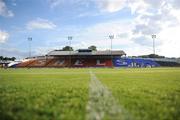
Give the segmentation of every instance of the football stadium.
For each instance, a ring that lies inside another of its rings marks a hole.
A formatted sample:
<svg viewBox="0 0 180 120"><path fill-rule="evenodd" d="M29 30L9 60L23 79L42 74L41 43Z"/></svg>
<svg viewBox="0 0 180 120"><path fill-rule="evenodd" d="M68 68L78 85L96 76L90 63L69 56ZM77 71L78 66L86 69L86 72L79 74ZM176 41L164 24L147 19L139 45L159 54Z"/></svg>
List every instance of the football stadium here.
<svg viewBox="0 0 180 120"><path fill-rule="evenodd" d="M29 57L19 62L11 62L11 63L7 61L1 62L2 66L4 66L12 68L44 68L42 67L51 68L61 68L70 67L74 68L79 67L85 68L90 67L115 67L119 68L123 67L136 68L150 67L154 67L167 66L176 67L180 66L180 61L177 59L157 58L134 58L126 57L126 53L124 51L120 50L112 51L114 50L99 51L88 49L81 49L74 51L70 51L54 50L50 52L43 56L39 56Z"/></svg>
<svg viewBox="0 0 180 120"><path fill-rule="evenodd" d="M180 120L180 39L180 4L179 0L0 0L0 120Z"/></svg>
<svg viewBox="0 0 180 120"><path fill-rule="evenodd" d="M179 63L177 60L164 58L132 58L126 57L126 53L122 50L110 51L95 51L88 49L81 49L74 51L53 50L43 56L38 56L30 57L18 62L2 62L4 68L0 69L0 115L3 120L11 120L9 119L18 120L20 119L25 120L37 120L41 119L46 120L52 119L65 120L135 120L149 120L153 119L164 120L164 119L173 120L180 118L179 114L180 100L180 72Z"/></svg>

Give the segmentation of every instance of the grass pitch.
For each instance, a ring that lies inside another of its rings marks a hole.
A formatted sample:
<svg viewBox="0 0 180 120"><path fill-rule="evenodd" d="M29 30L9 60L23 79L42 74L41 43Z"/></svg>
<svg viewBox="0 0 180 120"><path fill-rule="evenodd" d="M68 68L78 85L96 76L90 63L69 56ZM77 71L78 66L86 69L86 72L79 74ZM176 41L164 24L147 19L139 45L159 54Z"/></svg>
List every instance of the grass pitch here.
<svg viewBox="0 0 180 120"><path fill-rule="evenodd" d="M90 70L94 73L101 83L107 87L117 101L120 106L127 112L131 119L136 120L176 120L180 119L180 68L169 68L129 69L58 69L54 69L0 69L0 118L3 120L50 120L82 120L86 119L87 112L86 108L89 98L89 91L90 77L89 70Z"/></svg>

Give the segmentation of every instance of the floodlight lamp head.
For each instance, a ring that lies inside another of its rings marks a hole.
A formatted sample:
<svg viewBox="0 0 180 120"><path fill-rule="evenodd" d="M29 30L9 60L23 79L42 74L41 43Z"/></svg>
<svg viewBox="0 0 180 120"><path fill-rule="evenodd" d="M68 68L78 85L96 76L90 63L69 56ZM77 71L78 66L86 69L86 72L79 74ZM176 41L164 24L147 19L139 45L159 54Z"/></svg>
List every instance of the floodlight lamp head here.
<svg viewBox="0 0 180 120"><path fill-rule="evenodd" d="M114 39L114 35L109 35L110 40L111 39Z"/></svg>
<svg viewBox="0 0 180 120"><path fill-rule="evenodd" d="M73 37L72 36L68 36L68 40L72 40Z"/></svg>
<svg viewBox="0 0 180 120"><path fill-rule="evenodd" d="M154 34L153 33L152 38L156 38L156 35Z"/></svg>
<svg viewBox="0 0 180 120"><path fill-rule="evenodd" d="M28 41L32 41L32 37L28 37Z"/></svg>

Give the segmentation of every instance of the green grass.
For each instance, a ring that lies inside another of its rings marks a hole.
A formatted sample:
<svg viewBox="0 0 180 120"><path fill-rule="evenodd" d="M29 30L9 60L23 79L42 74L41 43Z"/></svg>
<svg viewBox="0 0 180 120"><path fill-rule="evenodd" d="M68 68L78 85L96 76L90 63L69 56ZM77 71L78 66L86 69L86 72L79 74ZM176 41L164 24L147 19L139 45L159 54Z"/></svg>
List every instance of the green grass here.
<svg viewBox="0 0 180 120"><path fill-rule="evenodd" d="M125 108L125 109L133 119L138 120L176 120L180 119L180 68L157 68L155 69L131 69L115 70L111 70L111 74L108 70L102 72L97 70L94 70L97 72L95 72L98 78L111 90L113 94L118 100L121 106Z"/></svg>
<svg viewBox="0 0 180 120"><path fill-rule="evenodd" d="M79 70L57 69L16 69L18 70L11 69L6 70L0 70L0 113L1 119L6 119L27 120L25 119L32 120L47 120L70 119L75 118L78 120L85 119L85 107L87 102L88 96L88 86L89 76L88 72L84 71L79 72Z"/></svg>
<svg viewBox="0 0 180 120"><path fill-rule="evenodd" d="M89 86L90 76L88 71L90 70L95 73L98 79L110 90L120 106L124 108L128 114L134 120L176 120L180 119L180 68L156 68L150 69L151 68L147 69L5 69L0 69L0 118L3 120L59 120L84 120L86 117L86 105L88 101Z"/></svg>

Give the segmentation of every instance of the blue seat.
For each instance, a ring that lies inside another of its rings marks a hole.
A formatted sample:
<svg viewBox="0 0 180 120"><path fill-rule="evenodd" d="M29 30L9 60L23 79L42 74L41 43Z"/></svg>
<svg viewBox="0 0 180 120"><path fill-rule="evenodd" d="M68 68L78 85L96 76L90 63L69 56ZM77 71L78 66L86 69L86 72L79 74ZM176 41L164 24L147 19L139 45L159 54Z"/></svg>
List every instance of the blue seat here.
<svg viewBox="0 0 180 120"><path fill-rule="evenodd" d="M149 59L135 58L114 58L113 61L114 66L117 67L148 67L148 66L152 67L156 67L161 66L156 62L154 61Z"/></svg>

